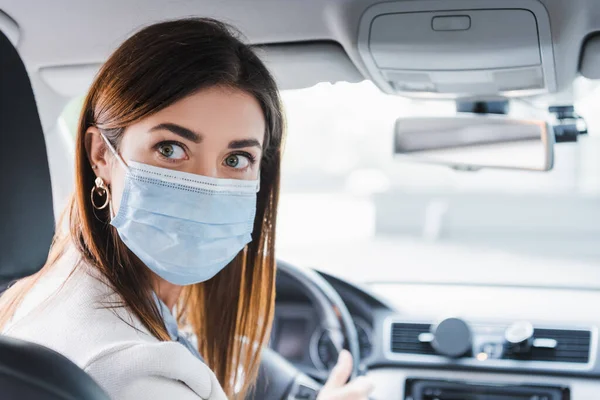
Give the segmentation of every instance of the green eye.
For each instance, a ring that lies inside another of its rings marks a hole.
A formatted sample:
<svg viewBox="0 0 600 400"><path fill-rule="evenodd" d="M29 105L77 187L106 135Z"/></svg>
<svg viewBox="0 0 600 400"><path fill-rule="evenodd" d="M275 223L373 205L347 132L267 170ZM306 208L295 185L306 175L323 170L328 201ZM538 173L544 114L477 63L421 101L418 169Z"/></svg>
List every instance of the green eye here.
<svg viewBox="0 0 600 400"><path fill-rule="evenodd" d="M225 163L226 161L227 166L234 168L236 168L239 164L239 156L235 155L230 155L232 156L227 157Z"/></svg>
<svg viewBox="0 0 600 400"><path fill-rule="evenodd" d="M250 165L252 161L249 156L241 154L231 154L224 160L224 164L229 167L240 170L246 169Z"/></svg>
<svg viewBox="0 0 600 400"><path fill-rule="evenodd" d="M170 157L172 156L174 152L173 145L168 144L170 145L164 145L159 148L159 152L164 156L166 157Z"/></svg>
<svg viewBox="0 0 600 400"><path fill-rule="evenodd" d="M156 149L162 157L174 160L178 160L185 159L186 155L185 151L182 146L172 143L165 142L158 145Z"/></svg>

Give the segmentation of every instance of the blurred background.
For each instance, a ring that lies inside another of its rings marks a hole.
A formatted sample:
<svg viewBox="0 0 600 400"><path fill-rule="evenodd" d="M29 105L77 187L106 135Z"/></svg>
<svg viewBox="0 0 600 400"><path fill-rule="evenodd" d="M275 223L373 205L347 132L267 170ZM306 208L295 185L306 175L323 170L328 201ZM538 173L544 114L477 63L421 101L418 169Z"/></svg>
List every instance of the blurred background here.
<svg viewBox="0 0 600 400"><path fill-rule="evenodd" d="M539 284L560 285L565 278L564 268L572 270L575 282L585 286L585 277L578 280L576 272L597 264L600 272L600 112L600 90L594 89L574 107L587 123L590 134L579 137L578 143L557 143L554 170L548 173L483 170L476 172L460 172L444 167L400 162L393 157L394 120L403 116L453 116L457 111L454 101L412 100L381 93L370 81L360 83L321 84L307 89L286 91L282 94L287 115L288 131L284 159L277 242L278 258L300 265L317 268L354 281L370 283L414 282L499 283L529 276ZM64 111L60 124L67 137L72 139L82 99L74 99ZM513 100L508 114L519 117L538 117L545 114L545 106Z"/></svg>

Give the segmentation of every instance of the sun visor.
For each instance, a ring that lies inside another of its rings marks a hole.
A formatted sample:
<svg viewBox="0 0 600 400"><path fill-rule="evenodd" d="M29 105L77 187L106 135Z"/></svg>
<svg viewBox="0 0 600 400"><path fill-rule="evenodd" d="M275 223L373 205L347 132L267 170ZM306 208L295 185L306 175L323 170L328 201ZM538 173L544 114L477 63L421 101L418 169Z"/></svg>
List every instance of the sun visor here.
<svg viewBox="0 0 600 400"><path fill-rule="evenodd" d="M307 43L270 44L254 47L258 54L275 77L280 89L297 89L310 87L322 82L328 82L333 83L341 81L350 82L359 82L365 79L355 66L341 46L334 42L313 42Z"/></svg>
<svg viewBox="0 0 600 400"><path fill-rule="evenodd" d="M583 45L581 56L580 73L585 77L589 79L600 79L600 34L596 34L588 38Z"/></svg>
<svg viewBox="0 0 600 400"><path fill-rule="evenodd" d="M254 46L255 50L274 76L280 89L297 89L310 87L322 82L329 82L334 83L339 81L358 82L364 80L362 74L358 71L341 46L333 42L313 42L307 43L274 44ZM40 76L54 91L66 97L73 97L81 95L87 91L102 63L91 64L56 66L44 67L40 69Z"/></svg>
<svg viewBox="0 0 600 400"><path fill-rule="evenodd" d="M60 66L42 67L39 71L40 76L48 86L52 88L57 93L65 97L70 98L76 97L85 94L91 85L95 76L101 67L101 63L95 64L87 64Z"/></svg>
<svg viewBox="0 0 600 400"><path fill-rule="evenodd" d="M359 51L373 80L386 92L408 95L435 94L444 96L530 94L553 92L556 88L553 53L548 15L544 7L537 1L477 1L475 10L473 2L460 0L426 0L377 4L368 9L361 19L359 35Z"/></svg>

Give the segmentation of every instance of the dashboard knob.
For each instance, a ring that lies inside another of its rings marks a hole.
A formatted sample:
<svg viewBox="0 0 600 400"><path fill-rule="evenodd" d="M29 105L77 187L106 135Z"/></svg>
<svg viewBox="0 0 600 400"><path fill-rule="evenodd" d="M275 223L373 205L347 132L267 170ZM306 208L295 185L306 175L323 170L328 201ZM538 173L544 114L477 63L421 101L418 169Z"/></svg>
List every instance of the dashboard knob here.
<svg viewBox="0 0 600 400"><path fill-rule="evenodd" d="M463 356L472 350L472 336L470 328L466 322L458 318L449 318L444 320L432 327L431 331L433 338L431 345L439 354L449 357L456 358Z"/></svg>
<svg viewBox="0 0 600 400"><path fill-rule="evenodd" d="M511 352L517 354L524 354L530 352L534 339L534 328L531 323L523 321L514 323L507 328L504 335L506 348Z"/></svg>

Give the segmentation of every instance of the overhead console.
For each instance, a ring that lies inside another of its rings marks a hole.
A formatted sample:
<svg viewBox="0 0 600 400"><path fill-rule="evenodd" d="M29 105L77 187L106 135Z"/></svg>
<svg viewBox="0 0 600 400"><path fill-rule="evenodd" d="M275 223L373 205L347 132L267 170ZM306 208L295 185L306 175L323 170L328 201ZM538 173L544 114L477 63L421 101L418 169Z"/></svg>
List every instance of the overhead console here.
<svg viewBox="0 0 600 400"><path fill-rule="evenodd" d="M367 9L361 18L359 30L358 49L372 80L385 92L413 96L432 96L445 97L542 94L556 91L556 80L552 42L548 13L542 4L536 0L480 0L475 2L467 0L425 0L421 1L403 1L377 4Z"/></svg>

